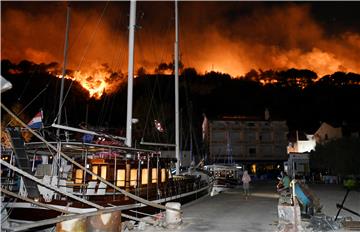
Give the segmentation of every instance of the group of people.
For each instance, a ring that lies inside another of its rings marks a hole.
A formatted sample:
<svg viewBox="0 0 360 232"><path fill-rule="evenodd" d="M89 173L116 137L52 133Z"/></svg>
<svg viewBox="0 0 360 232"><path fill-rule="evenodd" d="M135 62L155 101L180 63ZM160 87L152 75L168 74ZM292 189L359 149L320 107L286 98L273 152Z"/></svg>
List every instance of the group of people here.
<svg viewBox="0 0 360 232"><path fill-rule="evenodd" d="M290 187L290 183L291 181L289 177L286 172L281 171L280 176L279 178L278 176L279 181L277 185L277 191L279 192L288 191ZM247 199L250 194L249 190L250 186L251 178L246 169L243 174L242 179L244 194L246 198Z"/></svg>

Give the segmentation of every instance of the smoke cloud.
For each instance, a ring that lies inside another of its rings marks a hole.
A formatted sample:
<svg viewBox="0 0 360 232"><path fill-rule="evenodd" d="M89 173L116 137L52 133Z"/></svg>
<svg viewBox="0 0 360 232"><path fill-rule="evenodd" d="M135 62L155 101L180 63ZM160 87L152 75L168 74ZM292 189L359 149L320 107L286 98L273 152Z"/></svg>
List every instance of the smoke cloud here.
<svg viewBox="0 0 360 232"><path fill-rule="evenodd" d="M235 76L243 75L252 69L286 69L293 68L314 70L320 77L338 71L355 72L360 73L360 32L344 29L340 33L329 35L323 25L315 19L311 12L311 4L278 4L235 2L220 3L216 2L180 2L180 42L181 60L185 67L195 67L199 72L218 71ZM85 3L77 2L72 5L69 53L69 68L87 73L96 64L107 64L110 69L120 73L127 73L128 39L127 27L129 6L129 2L109 2ZM39 63L57 61L62 65L66 16L66 3L42 2L37 4L37 9L28 2L3 3L1 24L2 30L1 44L2 48L2 59L9 59L14 62L26 59ZM174 26L173 2L138 2L136 42L135 71L141 67L151 74L161 62L171 62L173 58Z"/></svg>

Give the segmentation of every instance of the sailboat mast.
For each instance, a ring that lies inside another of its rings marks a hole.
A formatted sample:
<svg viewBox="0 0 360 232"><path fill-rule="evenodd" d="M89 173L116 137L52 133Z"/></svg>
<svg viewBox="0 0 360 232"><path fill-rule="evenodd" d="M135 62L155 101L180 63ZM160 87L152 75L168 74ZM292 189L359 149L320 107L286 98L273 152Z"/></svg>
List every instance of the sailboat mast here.
<svg viewBox="0 0 360 232"><path fill-rule="evenodd" d="M179 174L180 166L180 162L179 135L179 59L178 30L178 2L179 1L175 0L175 50L174 54L175 76L175 152L177 161L176 164L176 172L177 176Z"/></svg>
<svg viewBox="0 0 360 232"><path fill-rule="evenodd" d="M133 68L134 62L134 35L136 19L136 1L132 0L130 2L130 10L129 31L129 46L128 67L128 82L127 103L127 111L126 132L126 137L125 144L129 147L133 146L132 145L132 118L133 96L133 72L134 66Z"/></svg>
<svg viewBox="0 0 360 232"><path fill-rule="evenodd" d="M65 79L67 61L68 43L69 34L70 22L70 14L71 10L70 3L68 3L67 6L67 11L66 30L65 38L64 53L64 61L62 73L61 87L60 92L59 107L58 111L57 124L61 124L62 109L63 101L64 83L64 77ZM58 138L60 135L60 129L58 129L56 134Z"/></svg>

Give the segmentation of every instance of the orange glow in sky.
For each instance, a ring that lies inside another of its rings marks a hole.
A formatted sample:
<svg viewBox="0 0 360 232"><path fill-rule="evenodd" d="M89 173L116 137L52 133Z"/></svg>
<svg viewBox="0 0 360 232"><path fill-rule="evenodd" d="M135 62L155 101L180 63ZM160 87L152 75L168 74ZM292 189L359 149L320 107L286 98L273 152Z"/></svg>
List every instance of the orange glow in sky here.
<svg viewBox="0 0 360 232"><path fill-rule="evenodd" d="M309 69L317 73L319 77L339 71L360 73L360 35L358 30L347 30L330 36L326 34L324 26L315 19L311 12L311 4L280 4L269 7L256 7L245 17L237 16L230 23L223 18L229 10L226 4L238 5L238 9L242 9L244 3L240 2L218 4L212 3L195 2L181 4L181 10L185 15L180 12L180 56L185 68L193 67L201 74L212 71L227 73L234 77L243 76L252 69L263 70ZM124 82L123 75L112 75L112 73L127 73L128 41L128 4L120 2L112 2L106 10L112 11L111 5L125 11L124 15L105 12L104 17L100 19L101 12L106 3L98 3L99 9L86 9L74 6L71 13L71 23L69 44L68 69L81 71L73 72L71 79L76 79L94 97L99 98L103 92L112 92ZM9 59L14 63L25 59L38 63L58 62L61 67L64 42L66 4L43 3L43 14L28 13L26 8L17 7L25 1L13 6L9 3L2 5L1 36L2 59ZM170 63L173 59L173 46L174 40L173 15L172 11L149 12L136 20L141 29L136 30L135 47L135 74L140 67L152 74L161 62ZM93 64L108 64L106 69L99 67ZM139 2L140 8L147 3ZM47 4L55 4L51 9Z"/></svg>

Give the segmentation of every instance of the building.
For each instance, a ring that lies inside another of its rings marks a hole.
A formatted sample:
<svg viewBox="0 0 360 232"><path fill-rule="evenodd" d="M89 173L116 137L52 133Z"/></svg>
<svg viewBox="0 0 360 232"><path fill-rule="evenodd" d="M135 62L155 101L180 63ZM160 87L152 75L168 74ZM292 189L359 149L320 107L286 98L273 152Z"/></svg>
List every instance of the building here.
<svg viewBox="0 0 360 232"><path fill-rule="evenodd" d="M267 170L277 168L279 169L287 158L287 148L288 142L287 138L288 128L285 121L264 120L264 118L252 117L235 116L233 117L224 117L218 120L209 120L208 140L209 152L208 163L232 163L245 164L252 173L255 173L261 169ZM269 118L268 113L265 113L265 118Z"/></svg>
<svg viewBox="0 0 360 232"><path fill-rule="evenodd" d="M303 132L296 131L293 133L289 133L289 142L287 150L288 154L293 153L303 153L310 152L314 150L315 150L316 144L315 136L311 134L307 134ZM291 135L296 134L293 136Z"/></svg>
<svg viewBox="0 0 360 232"><path fill-rule="evenodd" d="M324 122L320 124L319 128L315 130L308 134L304 132L300 131L292 131L289 135L288 153L303 153L310 152L315 149L317 144L323 144L329 141L339 139L343 137L343 127L334 127L328 123ZM351 133L350 137L351 136L356 137L356 133Z"/></svg>
<svg viewBox="0 0 360 232"><path fill-rule="evenodd" d="M288 160L284 162L284 170L289 176L293 178L298 177L296 178L310 176L310 171L309 156L311 156L307 153L291 153Z"/></svg>
<svg viewBox="0 0 360 232"><path fill-rule="evenodd" d="M289 144L287 150L289 157L288 161L284 162L284 169L288 174L294 178L297 176L301 176L305 177L310 175L310 169L309 160L310 152L315 150L317 144L323 144L329 141L342 138L343 135L341 127L334 127L327 123L324 122L320 124L319 128L308 134L301 131L294 131L289 134Z"/></svg>
<svg viewBox="0 0 360 232"><path fill-rule="evenodd" d="M317 144L323 144L331 140L339 139L342 138L342 128L340 127L334 127L327 123L323 122L320 126L319 128L314 134L315 139Z"/></svg>

